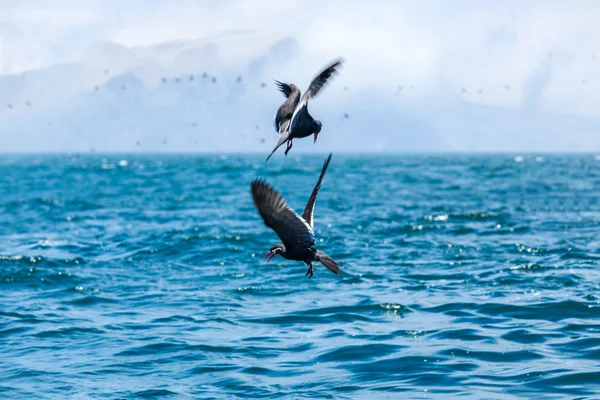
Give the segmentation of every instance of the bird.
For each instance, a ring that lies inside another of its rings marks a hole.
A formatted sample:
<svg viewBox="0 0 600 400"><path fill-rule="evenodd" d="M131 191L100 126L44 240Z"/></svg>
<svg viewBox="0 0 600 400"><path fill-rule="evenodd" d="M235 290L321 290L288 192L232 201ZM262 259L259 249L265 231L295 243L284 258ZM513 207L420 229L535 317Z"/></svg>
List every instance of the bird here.
<svg viewBox="0 0 600 400"><path fill-rule="evenodd" d="M325 173L331 160L330 153L324 164L319 178L308 201L302 216L295 213L287 204L283 197L265 181L258 177L251 182L251 191L254 203L266 226L274 230L282 242L273 246L263 258L269 257L268 262L276 255L280 255L284 258L289 260L302 261L309 266L305 276L312 277L313 273L312 262L319 261L335 274L339 274L340 265L325 253L315 248L314 229L314 211L316 199Z"/></svg>
<svg viewBox="0 0 600 400"><path fill-rule="evenodd" d="M318 135L322 128L322 123L314 119L308 112L308 101L317 95L331 77L332 75L336 74L343 61L342 59L338 59L322 71L313 79L306 92L300 98L301 92L294 84L289 84L276 81L275 82L279 89L287 98L283 105L278 110L275 117L275 128L281 135L275 147L266 159L268 161L275 151L282 145L287 142L287 147L285 153L286 156L293 145L292 140L295 138L301 138L314 135L314 143L316 143Z"/></svg>

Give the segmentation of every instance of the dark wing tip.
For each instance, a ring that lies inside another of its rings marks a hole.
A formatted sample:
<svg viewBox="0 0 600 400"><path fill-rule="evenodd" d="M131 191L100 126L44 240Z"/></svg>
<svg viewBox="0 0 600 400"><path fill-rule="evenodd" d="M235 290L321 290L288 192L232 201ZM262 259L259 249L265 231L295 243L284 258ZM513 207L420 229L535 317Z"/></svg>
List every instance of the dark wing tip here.
<svg viewBox="0 0 600 400"><path fill-rule="evenodd" d="M321 90L333 76L337 75L339 68L344 61L342 58L338 58L321 71L318 75L314 77L308 89L303 98L307 100L317 95Z"/></svg>
<svg viewBox="0 0 600 400"><path fill-rule="evenodd" d="M343 57L339 57L333 61L330 67L330 68L334 68L340 66L340 67L345 63L345 59Z"/></svg>
<svg viewBox="0 0 600 400"><path fill-rule="evenodd" d="M278 89L278 90L282 92L286 98L288 98L292 92L292 89L289 84L284 83L277 80L273 80Z"/></svg>
<svg viewBox="0 0 600 400"><path fill-rule="evenodd" d="M251 182L251 188L253 192L253 193L260 188L271 188L271 186L267 183L265 179L261 178L254 178Z"/></svg>

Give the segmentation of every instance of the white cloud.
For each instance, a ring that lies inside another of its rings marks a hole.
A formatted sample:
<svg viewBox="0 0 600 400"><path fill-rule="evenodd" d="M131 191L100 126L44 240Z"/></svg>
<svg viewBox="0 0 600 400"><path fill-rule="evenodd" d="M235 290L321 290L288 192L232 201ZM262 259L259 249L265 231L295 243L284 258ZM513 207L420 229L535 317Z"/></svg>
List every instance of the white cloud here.
<svg viewBox="0 0 600 400"><path fill-rule="evenodd" d="M274 32L295 37L301 46L302 62L286 66L284 78L305 86L316 70L335 57L343 56L347 62L335 85L352 87L355 93L367 92L378 93L369 98L392 102L398 86L404 86L403 101L424 103L433 111L451 95L468 104L588 117L600 117L600 42L600 28L596 18L600 13L600 3L593 1L482 2L478 1L381 1L376 3L338 0L243 1L144 0L76 1L57 0L50 3L41 0L19 1L0 2L0 72L15 73L79 59L90 60L90 51L99 40L107 40L128 47L210 37L234 30ZM251 50L222 45L221 62L233 63Z"/></svg>

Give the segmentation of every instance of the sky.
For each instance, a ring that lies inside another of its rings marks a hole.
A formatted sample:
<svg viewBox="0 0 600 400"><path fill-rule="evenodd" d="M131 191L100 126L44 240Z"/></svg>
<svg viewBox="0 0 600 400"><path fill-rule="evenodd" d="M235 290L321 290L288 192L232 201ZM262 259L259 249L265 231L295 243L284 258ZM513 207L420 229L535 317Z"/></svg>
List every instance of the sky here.
<svg viewBox="0 0 600 400"><path fill-rule="evenodd" d="M113 63L108 79L131 71L149 89L158 78L152 74L174 75L192 73L193 65L173 65L162 55L139 59L139 55L164 43L178 43L177 58L186 52L182 44L211 40L220 47L211 65L215 71L249 68L276 42L289 37L296 48L288 63L267 60L255 78L267 82L287 78L304 87L324 64L340 56L345 60L344 68L313 106L324 124L324 149L351 151L413 150L490 151L567 151L600 150L600 41L600 3L595 1L404 1L265 1L162 1L138 0L74 1L6 0L0 3L0 88L14 86L18 78L21 86L0 99L8 104L39 96L28 114L0 110L0 143L6 151L22 151L31 145L31 138L13 132L37 129L30 122L35 118L53 119L52 143L42 142L34 151L72 149L90 144L76 142L66 128L61 133L60 124L95 85L64 67L75 64L91 66L100 60L106 65ZM251 108L254 102L233 96L235 83L220 85L225 101L205 104L208 117L215 118L209 107L228 107L231 115L255 113L256 120L244 116L251 128L260 125L265 141L228 147L227 143L238 139L225 128L237 131L245 129L242 125L228 125L228 116L210 126L228 139L221 142L201 140L203 151L249 150L262 151L275 139L271 118L282 99L271 84L269 96L259 93L266 109ZM53 69L82 82L46 99L58 89L32 72ZM99 125L109 117L99 109L108 101L83 104L91 124ZM120 141L105 145L95 138L96 148L110 150L140 150L134 141ZM139 116L138 130L144 130L143 110L130 109ZM107 42L121 47L121 53L106 51ZM326 126L349 134L327 135ZM244 38L226 36L232 32L246 32ZM164 149L175 151L187 146L182 140L178 147ZM179 102L189 102L191 95L180 97ZM348 120L339 121L348 109ZM194 124L202 125L202 113ZM157 99L163 94L152 90ZM311 152L314 146L302 147Z"/></svg>

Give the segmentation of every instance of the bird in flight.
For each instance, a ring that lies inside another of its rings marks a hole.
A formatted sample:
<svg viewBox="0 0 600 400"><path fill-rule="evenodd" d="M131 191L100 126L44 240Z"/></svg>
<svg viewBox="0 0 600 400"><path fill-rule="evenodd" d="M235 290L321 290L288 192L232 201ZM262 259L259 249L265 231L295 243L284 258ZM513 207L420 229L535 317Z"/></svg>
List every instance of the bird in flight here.
<svg viewBox="0 0 600 400"><path fill-rule="evenodd" d="M331 160L331 153L324 164L319 178L308 201L302 216L295 213L288 205L280 194L262 179L254 179L251 184L251 191L255 205L266 226L274 230L283 243L275 244L263 258L269 257L268 262L276 255L280 255L285 259L305 262L309 266L306 276L313 277L312 262L319 261L335 274L339 274L339 264L322 251L315 248L314 230L314 211L316 199L325 173Z"/></svg>
<svg viewBox="0 0 600 400"><path fill-rule="evenodd" d="M316 143L318 135L322 128L322 123L314 119L308 112L308 101L316 96L334 74L336 74L343 61L344 60L338 59L322 71L313 79L306 92L301 96L301 91L293 84L283 83L275 80L275 83L287 99L278 110L275 116L275 128L277 132L281 134L277 144L267 158L267 161L278 148L287 142L287 147L285 153L286 156L293 145L292 140L295 138L301 138L314 135L314 143Z"/></svg>

